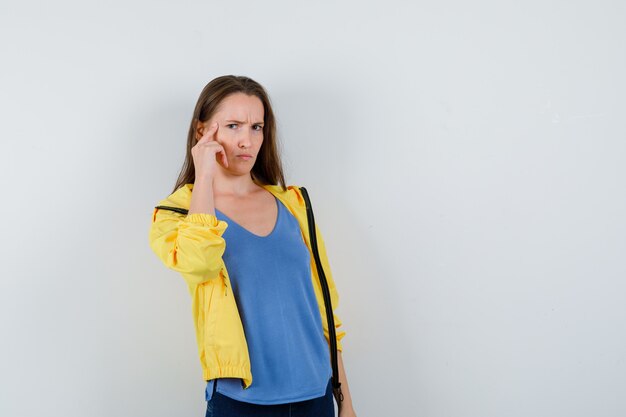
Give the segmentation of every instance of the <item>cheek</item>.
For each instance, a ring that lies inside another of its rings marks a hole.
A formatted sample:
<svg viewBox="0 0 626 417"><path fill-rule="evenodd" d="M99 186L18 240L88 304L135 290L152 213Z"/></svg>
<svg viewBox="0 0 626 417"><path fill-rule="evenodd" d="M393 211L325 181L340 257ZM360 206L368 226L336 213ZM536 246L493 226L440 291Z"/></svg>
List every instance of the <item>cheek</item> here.
<svg viewBox="0 0 626 417"><path fill-rule="evenodd" d="M231 149L235 148L237 139L235 134L231 131L226 130L222 132L218 132L218 134L217 138L219 143L224 147L227 152Z"/></svg>
<svg viewBox="0 0 626 417"><path fill-rule="evenodd" d="M237 150L235 146L231 146L228 144L224 144L221 146L223 146L228 157L234 156L237 152Z"/></svg>

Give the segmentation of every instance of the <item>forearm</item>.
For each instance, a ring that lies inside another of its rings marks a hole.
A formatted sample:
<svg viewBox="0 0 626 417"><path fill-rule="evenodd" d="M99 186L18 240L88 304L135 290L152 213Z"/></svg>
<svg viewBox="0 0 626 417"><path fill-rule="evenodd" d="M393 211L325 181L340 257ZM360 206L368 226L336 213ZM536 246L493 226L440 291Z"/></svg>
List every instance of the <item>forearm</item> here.
<svg viewBox="0 0 626 417"><path fill-rule="evenodd" d="M343 362L342 355L342 351L337 351L337 360L339 375L339 381L341 384L341 389L344 399L342 403L343 409L348 410L352 410L353 406L350 392L349 390L347 378Z"/></svg>

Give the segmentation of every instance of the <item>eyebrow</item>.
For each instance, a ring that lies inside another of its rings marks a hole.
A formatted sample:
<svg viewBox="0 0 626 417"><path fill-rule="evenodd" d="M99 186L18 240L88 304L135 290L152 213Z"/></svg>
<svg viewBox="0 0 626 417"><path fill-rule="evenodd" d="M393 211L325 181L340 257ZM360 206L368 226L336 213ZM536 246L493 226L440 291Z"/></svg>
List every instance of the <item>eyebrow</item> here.
<svg viewBox="0 0 626 417"><path fill-rule="evenodd" d="M245 122L236 120L230 119L225 121L228 122L234 122L242 124L245 124L243 123ZM256 122L253 124L265 124L262 121L260 122Z"/></svg>

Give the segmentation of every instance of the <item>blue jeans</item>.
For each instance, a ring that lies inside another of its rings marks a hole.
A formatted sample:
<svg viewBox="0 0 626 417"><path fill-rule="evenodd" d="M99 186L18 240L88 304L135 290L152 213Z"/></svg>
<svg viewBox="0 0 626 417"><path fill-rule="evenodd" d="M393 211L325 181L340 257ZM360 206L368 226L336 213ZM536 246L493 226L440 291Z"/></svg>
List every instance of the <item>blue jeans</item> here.
<svg viewBox="0 0 626 417"><path fill-rule="evenodd" d="M233 417L248 416L271 417L335 417L333 390L330 378L324 396L303 401L281 404L264 405L238 401L222 394L216 391L217 384L214 384L214 390L210 401L207 402L207 408L205 417Z"/></svg>

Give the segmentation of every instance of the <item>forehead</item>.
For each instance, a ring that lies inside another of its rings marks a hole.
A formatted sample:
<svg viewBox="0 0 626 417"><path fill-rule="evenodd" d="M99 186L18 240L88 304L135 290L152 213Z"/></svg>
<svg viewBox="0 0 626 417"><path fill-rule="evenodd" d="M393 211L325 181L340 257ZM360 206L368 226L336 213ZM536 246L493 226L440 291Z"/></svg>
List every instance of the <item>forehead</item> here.
<svg viewBox="0 0 626 417"><path fill-rule="evenodd" d="M234 93L224 98L221 102L217 109L217 113L221 116L228 119L234 119L243 121L250 119L254 119L254 122L263 122L264 110L263 105L260 99L253 95L247 95L243 93Z"/></svg>

